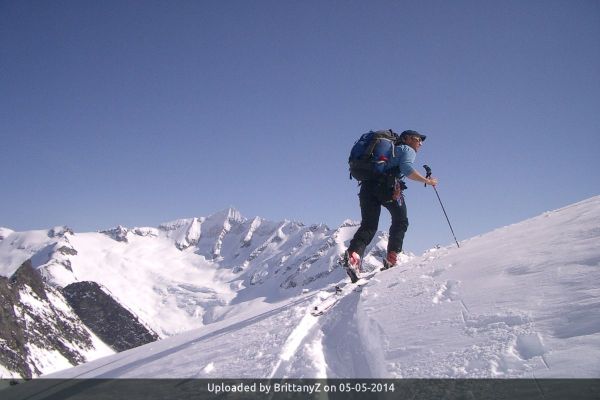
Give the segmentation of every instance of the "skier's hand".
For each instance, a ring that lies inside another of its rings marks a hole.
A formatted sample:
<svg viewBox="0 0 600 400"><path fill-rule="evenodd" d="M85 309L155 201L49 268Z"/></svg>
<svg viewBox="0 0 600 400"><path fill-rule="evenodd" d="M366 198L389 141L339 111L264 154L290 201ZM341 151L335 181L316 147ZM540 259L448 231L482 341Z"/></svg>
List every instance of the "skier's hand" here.
<svg viewBox="0 0 600 400"><path fill-rule="evenodd" d="M436 186L438 183L438 182L437 178L433 177L429 178L428 178L425 183L432 186Z"/></svg>

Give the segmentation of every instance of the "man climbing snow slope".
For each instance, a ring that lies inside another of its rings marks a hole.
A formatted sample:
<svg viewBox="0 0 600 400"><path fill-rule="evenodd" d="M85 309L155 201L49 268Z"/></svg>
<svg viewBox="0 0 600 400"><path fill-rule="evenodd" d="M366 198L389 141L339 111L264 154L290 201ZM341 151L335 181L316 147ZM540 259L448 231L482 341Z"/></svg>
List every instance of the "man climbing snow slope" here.
<svg viewBox="0 0 600 400"><path fill-rule="evenodd" d="M343 263L353 283L357 281L360 273L361 262L365 249L375 236L378 228L381 206L385 207L391 214L391 223L386 257L383 261L383 270L393 267L396 263L398 254L402 251L404 237L408 227L407 210L403 192L406 187L403 177L434 186L439 182L434 177L428 178L422 176L413 166L416 155L427 137L414 130L406 130L398 136L392 130L385 131L371 132L372 137L365 140L369 141L378 135L391 143L389 150L385 150L380 154L373 154L378 148L376 144L367 147L371 153L366 155L371 158L371 162L379 163L382 172L365 176L360 176L360 190L359 195L361 214L361 224L344 255ZM353 165L351 161L351 175L356 178L352 169Z"/></svg>

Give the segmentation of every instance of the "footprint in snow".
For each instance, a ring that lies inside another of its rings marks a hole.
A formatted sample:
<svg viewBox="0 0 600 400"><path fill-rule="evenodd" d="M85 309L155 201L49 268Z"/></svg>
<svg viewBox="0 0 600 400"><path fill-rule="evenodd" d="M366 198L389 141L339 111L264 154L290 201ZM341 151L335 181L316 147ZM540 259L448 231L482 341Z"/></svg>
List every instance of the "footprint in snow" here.
<svg viewBox="0 0 600 400"><path fill-rule="evenodd" d="M459 286L461 281L455 280L446 280L440 287L436 293L432 300L433 303L437 304L444 301L449 302L459 299L458 285Z"/></svg>
<svg viewBox="0 0 600 400"><path fill-rule="evenodd" d="M504 313L502 314L472 315L465 315L465 324L467 328L478 330L488 330L498 326L514 327L529 324L531 323L529 316L511 313Z"/></svg>
<svg viewBox="0 0 600 400"><path fill-rule="evenodd" d="M537 333L530 334L525 334L517 336L516 342L514 345L513 349L516 354L518 354L521 359L528 360L538 356L543 356L547 351L543 343L541 336Z"/></svg>

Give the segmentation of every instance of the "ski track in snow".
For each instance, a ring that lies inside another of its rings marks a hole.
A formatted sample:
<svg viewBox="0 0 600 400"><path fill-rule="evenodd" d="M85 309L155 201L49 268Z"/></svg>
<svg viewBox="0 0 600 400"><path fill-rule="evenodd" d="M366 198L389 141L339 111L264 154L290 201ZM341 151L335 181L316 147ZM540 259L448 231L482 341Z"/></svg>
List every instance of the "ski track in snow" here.
<svg viewBox="0 0 600 400"><path fill-rule="evenodd" d="M446 330L450 326L464 343L464 347L458 351L446 351L441 344L437 349L423 349L418 338L412 338L408 346L390 349L390 338L386 337L385 326L369 316L382 305L377 303L383 297L381 293L374 298L369 298L369 286L385 284L389 281L388 289L392 289L411 279L402 265L374 277L361 292L350 292L323 316L315 317L309 313L311 306L287 339L277 363L269 377L277 377L395 377L399 378L414 377L510 377L523 376L523 372L532 370L540 364L547 369L551 368L545 356L547 351L540 334L536 332L534 322L525 314L514 312L481 315L471 313L468 305L461 297L460 280L436 280L452 266L430 269L431 263L447 251L442 251L426 257L410 271L410 275L421 284L406 284L407 297L415 300L409 303L416 310L447 305L453 309L451 314L430 322L424 329L436 330L436 326ZM410 359L410 364L394 362L395 359ZM387 273L396 275L396 279L385 279ZM317 354L309 350L316 348L320 350Z"/></svg>
<svg viewBox="0 0 600 400"><path fill-rule="evenodd" d="M322 316L313 316L310 312L317 302L313 301L307 308L305 304L298 307L298 312L304 315L288 337L284 345L278 360L269 378L315 377L372 376L368 354L368 345L362 342L362 336L359 332L359 324L356 313L360 300L361 293L357 291L350 291L336 303L334 307Z"/></svg>

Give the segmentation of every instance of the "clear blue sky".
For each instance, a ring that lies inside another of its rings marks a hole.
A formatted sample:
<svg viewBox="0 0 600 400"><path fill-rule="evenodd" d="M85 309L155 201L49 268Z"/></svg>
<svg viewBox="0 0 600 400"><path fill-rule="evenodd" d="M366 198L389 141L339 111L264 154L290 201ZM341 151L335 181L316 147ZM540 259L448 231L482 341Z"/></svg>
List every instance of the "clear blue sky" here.
<svg viewBox="0 0 600 400"><path fill-rule="evenodd" d="M575 0L474 1L0 1L0 225L19 231L67 224L76 231L91 231L116 226L153 226L176 218L204 216L233 205L249 218L258 215L273 220L290 219L336 227L346 219L360 219L356 182L348 180L347 157L355 138L371 129L418 130L429 136L417 158L417 165L429 164L440 181L438 189L460 240L600 194L600 2ZM436 244L452 244L451 235L433 190L411 181L406 193L410 222L404 249L417 252ZM383 209L380 229L387 230L390 221Z"/></svg>

